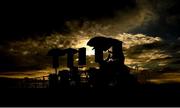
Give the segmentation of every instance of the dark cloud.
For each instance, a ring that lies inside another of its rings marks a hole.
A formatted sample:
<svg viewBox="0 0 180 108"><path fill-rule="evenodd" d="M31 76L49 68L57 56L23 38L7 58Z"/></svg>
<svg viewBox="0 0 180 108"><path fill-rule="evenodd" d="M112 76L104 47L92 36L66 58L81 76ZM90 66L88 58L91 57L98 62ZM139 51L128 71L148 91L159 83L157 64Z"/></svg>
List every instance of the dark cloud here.
<svg viewBox="0 0 180 108"><path fill-rule="evenodd" d="M179 40L177 40L173 42L174 43L168 41L164 41L154 42L149 44L145 44L137 45L132 47L127 50L127 58L134 59L138 62L139 61L140 66L147 68L151 70L157 71L168 72L178 71L180 68L179 59L180 61L180 44ZM144 61L142 62L140 62L140 61Z"/></svg>
<svg viewBox="0 0 180 108"><path fill-rule="evenodd" d="M5 36L1 38L8 39L15 39L35 35L35 36L39 35L50 34L54 31L63 32L67 32L67 31L64 24L67 20L76 20L74 19L81 21L82 17L83 18L90 20L104 19L105 18L114 16L114 12L118 10L123 10L123 9L128 7L132 8L136 5L134 0L103 1L85 0L87 1L81 0L72 1L70 0L60 0L62 1L54 2L37 1L31 2L26 2L28 1L21 2L15 1L17 2L6 2L1 4L1 18L0 22L1 22L2 35L4 35Z"/></svg>
<svg viewBox="0 0 180 108"><path fill-rule="evenodd" d="M112 37L120 40L124 42L124 52L126 56L126 60L133 60L128 64L137 65L146 69L160 71L166 72L179 70L180 52L180 46L178 38L180 33L179 31L180 13L179 0L130 0L108 1L69 1L64 0L63 2L57 3L46 3L42 2L38 3L23 3L23 5L13 5L13 3L2 9L3 10L1 23L2 33L2 37L0 45L0 71L23 71L44 69L51 66L51 57L47 57L46 55L49 49L58 47L59 48L66 48L73 47L78 48L85 45L85 41L96 35L100 35ZM87 56L88 66L95 66L95 64L91 63L93 60L93 56ZM66 57L61 57L60 62L62 67L66 67ZM4 11L8 8L12 8L8 11ZM82 39L83 44L79 44ZM157 39L153 37L159 37Z"/></svg>
<svg viewBox="0 0 180 108"><path fill-rule="evenodd" d="M180 1L178 0L139 0L139 4L142 9L146 9L155 14L150 15L150 17L156 17L156 20L145 23L140 27L133 30L130 32L138 33L142 33L153 36L154 35L162 37L163 39L170 40L175 40L180 34L179 30L180 20L180 9L179 4L180 6Z"/></svg>
<svg viewBox="0 0 180 108"><path fill-rule="evenodd" d="M143 53L143 50L154 50L158 49L162 50L166 50L168 46L168 43L164 42L152 42L154 43L150 43L138 45L132 47L127 50L127 54L129 55L126 55L132 58L133 58L139 54Z"/></svg>

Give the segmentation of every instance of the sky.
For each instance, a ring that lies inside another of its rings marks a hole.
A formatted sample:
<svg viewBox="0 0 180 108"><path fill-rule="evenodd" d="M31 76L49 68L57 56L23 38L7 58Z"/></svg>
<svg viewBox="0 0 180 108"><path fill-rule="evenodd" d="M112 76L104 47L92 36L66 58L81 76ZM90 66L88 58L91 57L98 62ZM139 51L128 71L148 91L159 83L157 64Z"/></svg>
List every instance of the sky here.
<svg viewBox="0 0 180 108"><path fill-rule="evenodd" d="M95 1L89 0L85 1L81 0L72 1L68 0L63 0L57 3L53 2L21 2L17 2L4 3L0 10L2 19L0 20L1 24L1 28L0 59L0 72L1 76L10 76L10 73L14 73L13 75L17 76L22 74L14 74L17 73L29 73L29 71L37 72L40 70L47 70L51 69L51 58L47 56L48 50L58 47L59 48L70 48L68 47L76 48L87 47L87 61L88 67L97 65L93 61L93 55L94 53L91 47L85 46L88 40L95 36L111 37L123 41L123 50L125 57L125 64L132 68L138 66L140 72L151 72L152 75L158 75L161 79L161 75L166 76L162 73L176 72L178 74L180 65L180 41L179 30L180 14L179 10L180 1L176 0L137 0ZM62 68L66 67L66 57L61 57L60 60L61 65L59 66Z"/></svg>

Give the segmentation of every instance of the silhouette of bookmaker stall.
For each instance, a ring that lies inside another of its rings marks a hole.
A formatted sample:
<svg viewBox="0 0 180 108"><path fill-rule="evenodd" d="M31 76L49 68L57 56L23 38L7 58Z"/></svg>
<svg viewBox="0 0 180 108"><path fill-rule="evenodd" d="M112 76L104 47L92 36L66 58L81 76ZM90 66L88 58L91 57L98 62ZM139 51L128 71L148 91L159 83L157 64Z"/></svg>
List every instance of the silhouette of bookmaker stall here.
<svg viewBox="0 0 180 108"><path fill-rule="evenodd" d="M96 36L88 41L87 45L92 47L95 51L95 62L99 64L99 69L97 69L93 67L88 69L87 71L88 75L87 82L85 87L114 87L129 86L133 86L137 84L137 80L134 76L130 74L130 70L129 69L124 63L125 58L123 53L122 46L122 42L118 40L112 38L108 38L100 36ZM61 88L78 87L83 87L81 81L81 74L79 68L80 67L82 67L86 65L86 48L82 47L84 48L75 49L71 48L65 49L52 49L48 52L48 56L52 56L52 63L54 70L55 68L55 73L49 75L49 87L52 88ZM67 55L67 66L70 70L66 70L58 71L59 63L59 58L60 56L64 56ZM74 66L74 55L78 53L78 67ZM103 53L103 51L108 51L108 55L107 59L104 60ZM109 51L110 48L112 48L112 51Z"/></svg>

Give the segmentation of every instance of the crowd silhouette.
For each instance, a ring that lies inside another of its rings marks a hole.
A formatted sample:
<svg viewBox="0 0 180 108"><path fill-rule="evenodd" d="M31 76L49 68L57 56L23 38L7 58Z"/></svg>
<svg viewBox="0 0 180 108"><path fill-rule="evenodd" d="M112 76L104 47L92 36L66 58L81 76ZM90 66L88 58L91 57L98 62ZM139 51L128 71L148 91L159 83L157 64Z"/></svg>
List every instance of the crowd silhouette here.
<svg viewBox="0 0 180 108"><path fill-rule="evenodd" d="M86 48L72 49L74 48L62 49L52 49L48 52L48 56L52 56L53 60L52 58L53 63L52 63L54 70L55 68L55 73L49 75L49 87L52 88L68 88L75 87L73 88L92 87L101 87L99 88L108 87L133 87L139 84L136 78L131 73L130 75L130 70L124 63L125 58L123 53L122 46L122 42L118 40L112 38L108 38L100 36L96 36L88 41L87 45L92 47L95 51L95 62L99 64L99 68L92 67L84 71L86 71L85 77L86 83L84 83L83 84L81 74L83 73L78 69L84 66L86 66ZM58 71L59 63L59 57L62 56L66 55L67 53L67 66L70 70L66 70ZM77 54L78 52L78 67L74 66L74 55ZM108 56L105 60L103 56L103 51L108 51ZM109 49L112 48L111 52Z"/></svg>

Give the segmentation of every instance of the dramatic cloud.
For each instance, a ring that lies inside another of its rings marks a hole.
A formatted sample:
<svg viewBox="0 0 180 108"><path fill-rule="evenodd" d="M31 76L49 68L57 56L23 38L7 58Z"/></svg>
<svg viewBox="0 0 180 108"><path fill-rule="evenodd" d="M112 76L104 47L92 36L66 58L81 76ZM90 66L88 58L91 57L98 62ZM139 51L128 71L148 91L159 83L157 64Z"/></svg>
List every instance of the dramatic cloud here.
<svg viewBox="0 0 180 108"><path fill-rule="evenodd" d="M180 65L180 46L179 25L180 13L176 11L179 9L177 5L179 2L176 0L136 0L136 6L132 8L128 7L122 10L117 10L113 12L111 17L106 17L100 18L93 20L84 17L66 20L64 22L65 28L66 33L60 31L58 32L51 33L45 36L28 37L20 40L16 39L12 41L4 41L4 44L1 44L0 49L0 67L1 71L28 71L22 75L27 75L30 70L49 70L51 67L51 57L46 56L48 51L53 48L60 48L64 49L69 47L77 49L82 47L86 47L87 51L87 64L89 67L98 65L94 63L94 59L93 57L94 53L91 47L85 45L88 40L95 36L100 36L111 37L123 41L123 50L126 58L124 63L133 69L138 67L140 73L146 71L150 72L153 75L159 72L175 72L179 70ZM66 67L66 56L60 58L60 64L61 68ZM77 64L77 54L75 57L76 66ZM6 76L6 73L2 74ZM32 76L38 76L33 74Z"/></svg>

